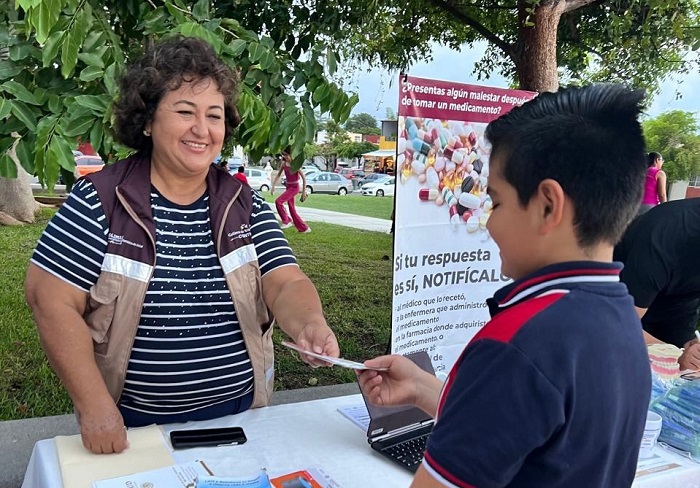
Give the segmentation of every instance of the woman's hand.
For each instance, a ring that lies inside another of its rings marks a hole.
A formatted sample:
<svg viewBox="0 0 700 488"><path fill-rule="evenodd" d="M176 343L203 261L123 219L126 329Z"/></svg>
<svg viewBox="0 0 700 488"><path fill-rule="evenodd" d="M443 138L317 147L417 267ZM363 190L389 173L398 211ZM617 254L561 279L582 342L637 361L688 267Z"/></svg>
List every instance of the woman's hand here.
<svg viewBox="0 0 700 488"><path fill-rule="evenodd" d="M127 435L122 416L110 396L108 401L96 403L87 410L81 411L78 416L80 427L82 441L85 448L96 454L104 454L119 453L125 450L128 446Z"/></svg>
<svg viewBox="0 0 700 488"><path fill-rule="evenodd" d="M328 325L324 323L322 324L309 324L304 327L296 338L295 343L299 346L306 350L336 358L340 356L340 349L336 337ZM330 364L318 359L302 354L302 359L308 364L313 367L326 366L331 366Z"/></svg>

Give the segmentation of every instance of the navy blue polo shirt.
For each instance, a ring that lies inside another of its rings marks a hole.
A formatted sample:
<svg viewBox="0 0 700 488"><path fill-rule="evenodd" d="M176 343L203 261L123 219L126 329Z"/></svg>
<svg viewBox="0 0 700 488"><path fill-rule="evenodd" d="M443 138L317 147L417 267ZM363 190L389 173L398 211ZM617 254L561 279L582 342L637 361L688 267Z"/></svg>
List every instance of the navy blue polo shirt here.
<svg viewBox="0 0 700 488"><path fill-rule="evenodd" d="M499 290L489 302L492 318L467 346L453 368L441 393L435 427L429 439L423 466L443 485L453 487L626 487L633 482L650 394L650 367L640 323L625 285L619 282L620 265L616 263L572 262L549 266Z"/></svg>

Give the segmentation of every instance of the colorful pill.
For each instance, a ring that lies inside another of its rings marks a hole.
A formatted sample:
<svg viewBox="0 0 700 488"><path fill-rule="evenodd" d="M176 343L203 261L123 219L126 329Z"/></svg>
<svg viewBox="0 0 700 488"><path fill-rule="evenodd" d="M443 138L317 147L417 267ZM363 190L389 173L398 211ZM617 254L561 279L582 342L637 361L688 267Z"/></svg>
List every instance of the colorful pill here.
<svg viewBox="0 0 700 488"><path fill-rule="evenodd" d="M487 224L489 216L486 214L484 214L479 217L479 227L482 229L486 229Z"/></svg>
<svg viewBox="0 0 700 488"><path fill-rule="evenodd" d="M457 199L449 188L445 187L444 187L442 191L442 195L444 200L450 207L455 206L459 203Z"/></svg>
<svg viewBox="0 0 700 488"><path fill-rule="evenodd" d="M479 197L473 194L469 193L463 192L459 197L458 201L460 205L470 209L475 209L479 207L481 203L481 201Z"/></svg>
<svg viewBox="0 0 700 488"><path fill-rule="evenodd" d="M433 188L420 188L418 196L421 201L431 201L436 200L440 193L437 189Z"/></svg>
<svg viewBox="0 0 700 488"><path fill-rule="evenodd" d="M450 222L452 223L454 229L455 228L456 228L459 223L461 219L460 215L457 212L456 206L451 206L449 209Z"/></svg>
<svg viewBox="0 0 700 488"><path fill-rule="evenodd" d="M428 154L430 150L430 145L425 142L416 136L416 137L413 138L412 142L412 146L415 151L425 155L429 155Z"/></svg>

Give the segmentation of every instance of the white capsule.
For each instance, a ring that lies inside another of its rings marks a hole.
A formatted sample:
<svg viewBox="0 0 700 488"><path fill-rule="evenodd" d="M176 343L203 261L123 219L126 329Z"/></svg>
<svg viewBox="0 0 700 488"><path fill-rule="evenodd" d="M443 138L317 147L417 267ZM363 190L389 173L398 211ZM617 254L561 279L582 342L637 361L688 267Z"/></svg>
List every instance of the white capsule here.
<svg viewBox="0 0 700 488"><path fill-rule="evenodd" d="M429 188L433 188L437 189L439 185L440 181L436 171L433 167L429 167L426 171L426 182Z"/></svg>
<svg viewBox="0 0 700 488"><path fill-rule="evenodd" d="M438 156L435 160L434 166L437 172L444 170L446 165L445 158L442 156Z"/></svg>
<svg viewBox="0 0 700 488"><path fill-rule="evenodd" d="M480 198L476 195L469 193L464 192L459 197L459 204L467 208L472 209L476 209L480 207L481 202Z"/></svg>
<svg viewBox="0 0 700 488"><path fill-rule="evenodd" d="M398 144L398 151L399 153L403 153L406 150L407 146L407 140L403 138L400 138Z"/></svg>
<svg viewBox="0 0 700 488"><path fill-rule="evenodd" d="M412 169L414 174L419 175L425 172L425 163L426 161L424 155L420 154L413 160L412 165Z"/></svg>
<svg viewBox="0 0 700 488"><path fill-rule="evenodd" d="M469 233L473 233L477 231L479 227L479 218L473 216L468 219L466 224L467 230Z"/></svg>

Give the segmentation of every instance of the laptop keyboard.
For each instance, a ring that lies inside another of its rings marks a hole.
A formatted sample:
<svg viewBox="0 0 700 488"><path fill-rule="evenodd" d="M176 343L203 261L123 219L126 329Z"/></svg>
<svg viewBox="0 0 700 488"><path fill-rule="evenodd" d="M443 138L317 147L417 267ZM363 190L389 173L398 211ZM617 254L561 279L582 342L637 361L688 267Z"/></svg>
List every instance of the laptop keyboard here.
<svg viewBox="0 0 700 488"><path fill-rule="evenodd" d="M417 471L419 465L422 461L429 433L389 446L382 448L381 452L402 464L412 471Z"/></svg>

